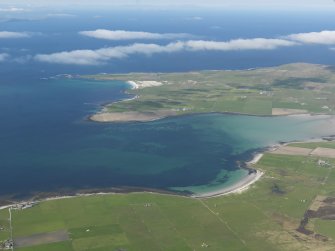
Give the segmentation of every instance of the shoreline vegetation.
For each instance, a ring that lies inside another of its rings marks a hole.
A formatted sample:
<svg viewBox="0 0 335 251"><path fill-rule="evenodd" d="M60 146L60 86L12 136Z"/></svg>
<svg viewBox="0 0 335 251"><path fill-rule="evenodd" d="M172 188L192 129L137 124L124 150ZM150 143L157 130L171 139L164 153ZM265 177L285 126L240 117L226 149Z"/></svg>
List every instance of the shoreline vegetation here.
<svg viewBox="0 0 335 251"><path fill-rule="evenodd" d="M101 111L89 116L89 120L97 122L148 122L174 116L215 113L258 116L318 115L335 115L335 107L332 101L332 94L335 90L332 84L335 80L335 73L331 67L320 65L296 63L276 67L229 71L225 70L176 73L140 73L118 74L102 74L77 77L106 81L124 81L131 87L125 92L134 95L134 98L119 101L104 105Z"/></svg>

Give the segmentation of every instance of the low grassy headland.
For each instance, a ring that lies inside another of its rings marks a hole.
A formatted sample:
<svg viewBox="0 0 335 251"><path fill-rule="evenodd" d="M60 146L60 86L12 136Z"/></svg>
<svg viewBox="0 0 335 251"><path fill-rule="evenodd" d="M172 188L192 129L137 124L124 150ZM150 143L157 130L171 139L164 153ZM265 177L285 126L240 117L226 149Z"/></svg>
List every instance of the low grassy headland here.
<svg viewBox="0 0 335 251"><path fill-rule="evenodd" d="M31 208L23 210L12 210L12 218L14 240L25 241L25 245L14 249L25 251L47 251L116 250L251 250L259 251L267 250L335 250L334 234L335 224L334 218L335 210L335 159L310 155L304 156L267 152L254 167L266 173L244 193L212 198L196 198L148 193L139 193L87 196L47 201L42 202ZM315 149L320 146L324 147L325 142L294 144L295 147ZM0 210L0 224L8 225L8 210ZM335 142L327 142L327 147L335 147ZM0 236L5 237L7 231Z"/></svg>
<svg viewBox="0 0 335 251"><path fill-rule="evenodd" d="M208 71L177 73L141 73L119 74L107 74L84 76L82 77L100 80L117 80L128 81L132 87L128 92L137 96L136 99L106 105L101 112L92 116L92 120L101 122L122 121L148 121L169 116L200 113L233 113L265 116L299 114L335 114L335 108L335 74L332 68L320 65L304 64L290 64L277 67L249 70L227 71Z"/></svg>

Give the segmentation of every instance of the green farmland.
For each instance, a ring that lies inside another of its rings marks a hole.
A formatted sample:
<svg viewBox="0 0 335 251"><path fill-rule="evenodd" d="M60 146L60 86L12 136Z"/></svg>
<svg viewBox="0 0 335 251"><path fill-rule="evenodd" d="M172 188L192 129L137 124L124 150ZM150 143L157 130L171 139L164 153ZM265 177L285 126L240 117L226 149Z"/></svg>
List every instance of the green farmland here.
<svg viewBox="0 0 335 251"><path fill-rule="evenodd" d="M110 74L83 76L85 78L90 78L101 80L141 81L147 82L154 81L162 85L157 86L141 87L127 91L137 96L135 100L129 100L112 104L106 106L103 112L116 113L131 112L146 113L153 113L161 116L216 112L223 112L256 115L281 115L305 113L318 114L335 114L335 74L333 69L326 66L306 64L292 64L269 68L263 68L251 70L227 71L208 71L177 73L141 73L119 74Z"/></svg>
<svg viewBox="0 0 335 251"><path fill-rule="evenodd" d="M23 247L16 247L15 250L24 251L77 251L88 250L92 251L135 250L227 250L231 251L306 250L319 250L330 251L335 249L334 233L335 225L332 214L335 210L335 184L334 159L324 159L330 164L321 168L318 164L319 158L314 157L279 155L268 153L255 166L265 172L264 177L244 193L207 199L198 199L169 195L163 195L148 193L139 193L89 196L41 202L32 208L23 210L12 210L14 240L25 238L35 239L42 234L64 231L68 234L68 238L50 243L47 238L40 237L37 244ZM308 222L302 226L302 220L317 198L324 199L315 216L311 215ZM7 224L8 210L1 210L0 215L1 224ZM2 238L10 232L0 232ZM327 208L326 214L323 208Z"/></svg>

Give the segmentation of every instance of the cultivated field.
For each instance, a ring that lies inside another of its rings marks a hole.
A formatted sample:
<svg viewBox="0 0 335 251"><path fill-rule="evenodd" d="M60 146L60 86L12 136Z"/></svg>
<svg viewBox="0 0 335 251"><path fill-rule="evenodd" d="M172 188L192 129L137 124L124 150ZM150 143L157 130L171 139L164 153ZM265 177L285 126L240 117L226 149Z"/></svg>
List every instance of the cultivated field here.
<svg viewBox="0 0 335 251"><path fill-rule="evenodd" d="M238 250L272 251L279 250L312 250L329 251L335 249L334 235L335 223L335 174L334 169L335 159L323 158L311 156L282 155L267 153L258 163L257 168L265 172L261 180L244 193L208 199L200 199L145 193L89 196L43 202L29 209L13 211L13 227L14 239L31 238L36 242L36 236L41 236L40 245L14 248L21 251L77 251L88 250L92 251L135 250L227 250L231 251ZM50 243L44 237L56 232L68 233L69 240ZM294 144L298 147L302 147L335 146L333 142ZM1 210L0 217L1 223L6 225L9 210Z"/></svg>

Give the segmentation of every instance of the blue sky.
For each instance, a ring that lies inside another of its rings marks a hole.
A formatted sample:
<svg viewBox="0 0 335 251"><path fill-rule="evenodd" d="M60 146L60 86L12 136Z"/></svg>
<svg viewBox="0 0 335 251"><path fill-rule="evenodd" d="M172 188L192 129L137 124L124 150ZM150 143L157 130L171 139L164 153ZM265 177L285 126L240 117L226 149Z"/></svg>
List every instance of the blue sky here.
<svg viewBox="0 0 335 251"><path fill-rule="evenodd" d="M76 5L80 6L91 5L97 6L98 5L134 5L138 4L142 5L161 6L174 6L178 5L191 6L218 6L218 5L226 7L246 7L250 8L255 7L257 8L262 7L288 7L299 6L302 8L313 8L317 7L324 8L334 7L335 9L335 4L334 0L279 0L233 0L164 0L98 0L94 1L88 0L21 0L2 0L0 5L43 5L47 6L56 5L62 5L67 6Z"/></svg>

